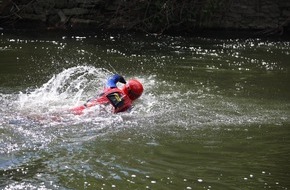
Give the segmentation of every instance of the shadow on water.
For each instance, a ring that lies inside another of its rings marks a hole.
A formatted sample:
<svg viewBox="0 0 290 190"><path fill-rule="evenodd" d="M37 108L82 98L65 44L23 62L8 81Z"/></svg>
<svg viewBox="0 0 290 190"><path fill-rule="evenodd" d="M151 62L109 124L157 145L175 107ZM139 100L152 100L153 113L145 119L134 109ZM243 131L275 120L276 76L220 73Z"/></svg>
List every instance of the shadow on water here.
<svg viewBox="0 0 290 190"><path fill-rule="evenodd" d="M290 91L289 84L289 41L269 40L250 38L220 38L138 35L134 34L108 33L98 33L54 34L56 33L36 34L37 38L31 38L34 34L17 36L5 33L1 33L0 84L0 189L246 189L289 189L290 166L288 162L290 141L289 140ZM96 106L80 116L73 115L66 110L82 103L100 92L108 76L117 72L128 78L137 77L144 85L145 91L141 99L137 100L131 113L112 114Z"/></svg>

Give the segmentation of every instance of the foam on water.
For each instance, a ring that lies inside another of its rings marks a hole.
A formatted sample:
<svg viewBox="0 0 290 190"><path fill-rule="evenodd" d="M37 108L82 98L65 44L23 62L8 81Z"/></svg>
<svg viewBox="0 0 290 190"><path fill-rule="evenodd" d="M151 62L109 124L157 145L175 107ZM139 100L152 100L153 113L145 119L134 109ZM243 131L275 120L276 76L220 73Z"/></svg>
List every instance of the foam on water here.
<svg viewBox="0 0 290 190"><path fill-rule="evenodd" d="M40 87L33 89L29 88L24 92L19 92L19 94L1 94L0 99L2 107L0 108L2 117L0 119L1 125L0 130L5 130L5 135L0 142L1 146L0 150L0 154L8 154L22 150L33 150L46 148L51 143L60 139L67 139L63 136L68 136L69 141L85 141L99 135L116 128L132 126L138 125L136 119L142 115L151 114L151 109L156 101L155 96L150 93L151 89L155 84L154 76L148 77L145 83L145 78L138 77L143 84L146 91L140 101L139 99L131 113L111 114L111 107L104 108L100 106L96 106L87 110L81 116L71 114L68 110L73 107L84 103L101 92L108 77L113 73L101 68L96 68L92 66L77 66L71 68L65 69L60 73L55 75L47 82Z"/></svg>
<svg viewBox="0 0 290 190"><path fill-rule="evenodd" d="M82 104L87 100L101 93L107 78L113 73L109 71L101 68L97 68L90 66L79 66L66 69L60 73L54 76L47 82L40 87L32 90L30 89L25 92L20 92L16 101L14 101L15 110L23 114L33 115L34 114L45 114L56 113L61 114L70 108ZM155 84L154 76L152 76L147 79L140 77L137 78L144 84L145 91L142 97L142 107L136 104L134 114L136 109L140 111L147 112L154 103L156 103L156 98L154 101L154 95L151 94L150 90ZM92 108L95 112L97 108Z"/></svg>
<svg viewBox="0 0 290 190"><path fill-rule="evenodd" d="M13 94L0 94L0 101L3 106L1 107L0 128L0 147L0 168L4 175L9 175L9 173L20 168L33 160L38 161L42 155L42 151L58 153L59 149L76 149L81 148L82 144L109 133L116 131L121 128L134 126L140 127L139 117L145 118L152 113L153 105L157 103L157 100L151 92L155 84L155 76L143 77L136 77L143 83L146 90L141 99L137 101L135 106L131 113L112 114L109 107L105 112L102 107L96 106L88 110L82 115L74 115L67 111L69 108L82 104L88 99L95 96L101 92L107 79L113 73L107 70L90 66L79 66L65 69L60 73L55 75L40 87ZM16 182L7 183L6 189L58 189L55 179L50 179L50 176L41 176L41 174L38 181ZM39 181L46 181L40 184ZM28 168L27 171L33 171Z"/></svg>
<svg viewBox="0 0 290 190"><path fill-rule="evenodd" d="M29 92L24 93L20 92L18 102L20 111L28 110L30 112L42 112L47 109L52 112L62 108L66 108L70 106L76 105L80 103L81 99L86 98L90 95L97 94L101 89L107 76L111 73L104 69L95 68L90 66L78 66L72 68L66 69L62 72L58 74L53 76L50 80L41 87Z"/></svg>
<svg viewBox="0 0 290 190"><path fill-rule="evenodd" d="M253 123L272 123L276 120L284 121L288 117L283 113L287 108L287 106L277 105L281 108L276 109L276 102L270 102L264 106L261 100L242 98L231 98L216 94L211 87L206 86L193 88L186 91L181 91L178 84L162 81L158 81L154 75L148 77L144 76L138 77L144 85L145 91L141 99L137 100L131 113L125 113L114 115L110 114L110 109L103 110L103 108L97 106L86 111L84 115L76 117L66 112L69 108L82 104L88 99L100 93L107 78L112 73L107 70L90 66L78 66L67 69L53 77L39 88L25 92L20 92L17 99L11 107L15 107L13 114L17 113L19 117L23 116L32 119L36 120L41 123L58 124L66 122L66 125L75 124L82 122L93 122L98 121L111 123L112 120L127 121L132 125L137 122L140 125L148 126L147 122L149 117L154 124L186 126L187 127L196 127L202 125L231 125ZM163 92L155 92L160 88L164 89ZM187 88L183 86L182 89Z"/></svg>
<svg viewBox="0 0 290 190"><path fill-rule="evenodd" d="M104 109L98 106L87 110L83 116L75 116L66 110L75 106L80 105L90 98L100 93L108 76L113 73L102 68L96 68L92 66L77 66L71 68L65 69L60 73L55 75L47 82L40 87L15 94L1 94L1 104L6 106L1 107L1 120L2 125L10 125L11 133L17 134L25 139L32 142L33 147L39 140L43 144L37 147L43 147L50 143L59 134L51 135L47 132L53 131L56 127L62 126L71 128L71 132L78 129L70 126L87 125L97 131L114 127L126 127L130 126L134 127L167 126L175 126L184 127L188 129L206 125L235 125L257 123L279 123L287 121L287 105L284 106L279 104L277 110L275 102L267 104L267 107L257 100L253 100L238 98L231 98L216 94L216 92L211 93L211 87L204 87L196 86L196 88L181 91L179 84L162 81L157 80L155 75L147 76L138 76L138 78L144 85L145 92L140 99L135 102L134 109L129 113L111 114L109 108ZM157 91L160 88L164 89L163 92ZM55 131L62 133L60 128ZM181 89L186 89L185 85ZM47 130L52 127L53 130ZM92 130L88 128L86 130Z"/></svg>

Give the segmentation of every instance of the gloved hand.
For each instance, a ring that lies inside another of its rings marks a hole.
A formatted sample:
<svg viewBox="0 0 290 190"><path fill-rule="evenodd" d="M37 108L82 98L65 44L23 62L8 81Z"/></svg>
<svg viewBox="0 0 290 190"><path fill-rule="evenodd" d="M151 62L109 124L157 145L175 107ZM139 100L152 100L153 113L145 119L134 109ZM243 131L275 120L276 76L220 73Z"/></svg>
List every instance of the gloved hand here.
<svg viewBox="0 0 290 190"><path fill-rule="evenodd" d="M126 84L126 81L123 76L120 75L119 82L124 83L122 84Z"/></svg>

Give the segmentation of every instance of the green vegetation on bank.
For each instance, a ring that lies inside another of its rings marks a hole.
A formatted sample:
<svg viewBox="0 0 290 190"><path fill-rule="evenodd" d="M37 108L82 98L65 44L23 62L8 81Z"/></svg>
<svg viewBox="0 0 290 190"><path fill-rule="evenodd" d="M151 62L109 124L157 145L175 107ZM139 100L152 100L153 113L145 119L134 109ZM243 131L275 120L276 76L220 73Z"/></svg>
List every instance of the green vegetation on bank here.
<svg viewBox="0 0 290 190"><path fill-rule="evenodd" d="M41 23L41 27L52 28L62 28L66 29L72 27L92 26L97 28L135 30L160 34L166 31L183 32L191 32L197 29L227 29L260 30L266 34L282 34L286 31L289 31L290 15L290 3L288 0L274 1L270 0L260 1L252 1L242 0L238 1L228 0L138 0L113 0L109 1L105 0L16 0L12 1L8 0L0 0L0 27L20 25L24 26L33 23Z"/></svg>

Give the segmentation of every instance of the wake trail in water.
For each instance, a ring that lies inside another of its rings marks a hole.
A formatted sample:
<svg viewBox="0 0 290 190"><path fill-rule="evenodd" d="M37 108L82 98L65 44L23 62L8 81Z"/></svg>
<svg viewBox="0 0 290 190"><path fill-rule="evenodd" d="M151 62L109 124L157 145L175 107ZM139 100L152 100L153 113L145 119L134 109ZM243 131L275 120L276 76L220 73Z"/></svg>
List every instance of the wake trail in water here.
<svg viewBox="0 0 290 190"><path fill-rule="evenodd" d="M0 94L0 100L1 104L0 113L0 130L2 133L0 143L0 155L7 155L17 152L28 151L28 152L46 148L54 142L55 146L69 146L70 143L80 142L84 142L90 139L107 133L120 127L125 120L126 125L130 125L130 112L124 120L122 115L113 114L108 111L104 111L98 106L96 106L82 116L78 116L71 114L68 110L74 106L82 104L90 98L95 96L101 92L107 79L112 73L107 70L90 66L78 66L63 70L61 73L55 75L47 82L38 88L27 90L18 94ZM7 156L7 163L11 157ZM16 164L22 161L15 161ZM11 166L11 163L7 165Z"/></svg>
<svg viewBox="0 0 290 190"><path fill-rule="evenodd" d="M40 87L17 94L1 94L1 103L3 106L1 112L6 116L2 118L4 124L4 118L9 120L10 124L22 124L31 121L31 123L37 122L42 125L63 124L67 126L77 124L89 122L96 122L111 123L112 120L132 122L139 126L148 126L148 122L153 122L153 125L173 125L190 127L194 127L202 125L231 125L264 122L269 123L279 120L282 122L288 119L282 112L288 108L278 105L283 110L275 109L275 104L269 109L255 100L236 98L230 98L220 95L208 93L206 88L194 87L184 92L181 91L180 86L163 81L157 81L156 76L138 77L144 85L145 90L140 100L137 100L131 113L111 114L110 109L105 109L99 106L92 108L82 116L75 116L67 111L71 108L83 104L87 100L101 93L107 78L113 73L102 68L96 68L92 66L78 66L63 70L61 73L55 75L47 82ZM160 93L159 87L164 90ZM187 87L183 86L181 88L184 89Z"/></svg>
<svg viewBox="0 0 290 190"><path fill-rule="evenodd" d="M123 121L130 125L131 120L139 117L145 113L151 112L151 108L156 101L156 98L150 92L155 83L154 75L148 78L137 77L144 85L146 91L140 100L138 100L132 112L131 113L113 114L111 112L111 107L95 106L85 111L83 115L79 116L73 115L69 110L70 108L81 105L91 98L101 93L108 77L114 73L102 68L96 68L92 66L77 66L71 68L65 69L60 73L52 76L51 79L40 87L32 89L30 88L25 91L18 94L1 94L1 98L0 101L6 106L1 108L1 112L3 115L1 123L11 124L18 126L28 125L29 126L38 125L45 127L63 125L65 126L85 124L101 128L105 126L116 125Z"/></svg>
<svg viewBox="0 0 290 190"><path fill-rule="evenodd" d="M110 110L104 110L98 105L81 115L74 115L66 111L75 106L80 105L101 92L108 77L113 73L107 70L90 66L78 66L63 70L61 73L55 75L39 88L30 89L16 94L0 94L0 100L2 107L0 107L0 154L0 169L15 168L25 164L29 160L37 160L45 151L51 154L58 153L59 149L80 149L86 143L102 137L109 138L110 134L131 128L139 134L150 135L150 131L175 134L177 129L194 130L206 126L240 126L261 124L280 124L284 122L289 122L289 105L275 102L270 103L266 106L259 101L247 98L228 97L208 91L208 87L202 88L192 85L186 90L187 86L160 80L155 75L138 77L144 86L144 94L135 102L134 107L130 113L111 114Z"/></svg>
<svg viewBox="0 0 290 190"><path fill-rule="evenodd" d="M44 148L54 141L58 141L66 137L71 140L83 141L117 129L129 127L156 128L158 125L159 130L163 131L165 127L180 127L193 130L201 126L234 125L259 124L280 124L284 122L289 122L287 115L290 111L287 111L289 105L283 105L275 103L264 105L260 102L256 100L237 98L231 98L208 92L208 89L193 86L185 92L186 86L182 86L158 80L156 76L143 76L137 78L143 83L145 91L143 95L135 102L133 110L129 113L112 114L110 109L105 109L99 106L95 106L80 116L74 115L67 111L73 107L84 103L101 92L108 77L113 73L107 70L90 66L78 66L63 70L61 73L55 75L47 82L38 88L27 90L18 94L0 94L0 103L5 106L0 108L1 114L0 122L2 126L0 130L5 130L6 140L1 142L5 144L0 152L5 152L25 148L29 149L40 148ZM23 143L22 147L18 146ZM15 140L11 140L16 136Z"/></svg>

